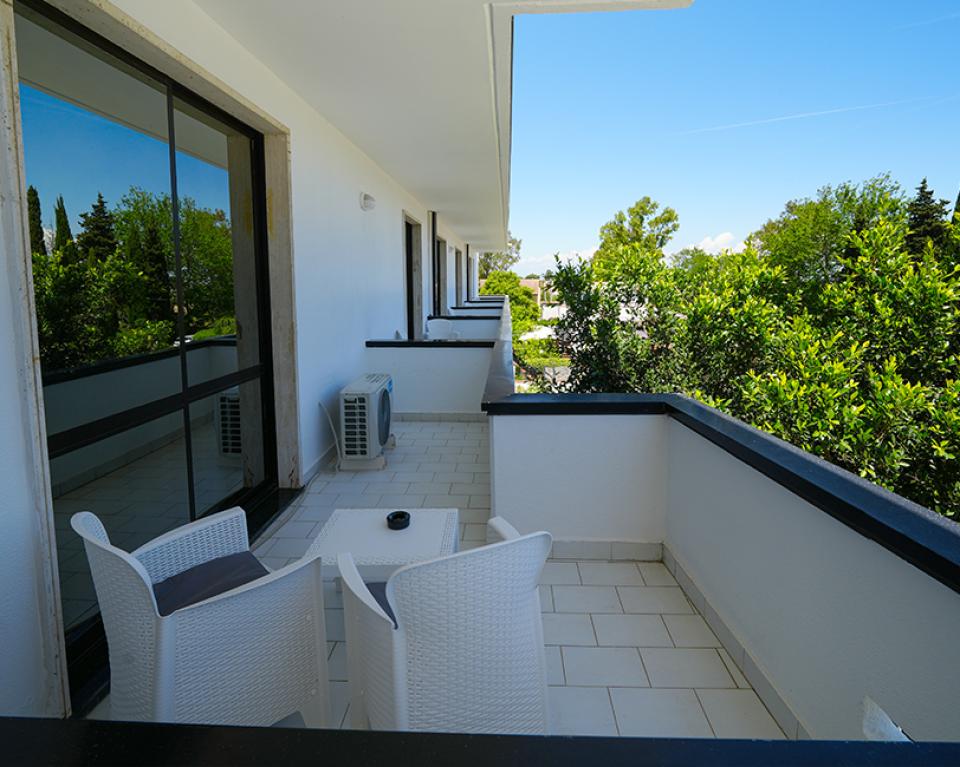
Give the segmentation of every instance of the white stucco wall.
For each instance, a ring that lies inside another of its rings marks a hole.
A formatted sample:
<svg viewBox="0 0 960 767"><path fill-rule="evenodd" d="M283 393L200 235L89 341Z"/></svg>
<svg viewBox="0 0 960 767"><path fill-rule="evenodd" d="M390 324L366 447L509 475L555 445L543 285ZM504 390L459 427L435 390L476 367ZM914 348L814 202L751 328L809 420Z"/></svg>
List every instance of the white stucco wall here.
<svg viewBox="0 0 960 767"><path fill-rule="evenodd" d="M666 416L602 416L582 415L554 416L499 416L490 417L492 497L492 513L505 517L523 533L546 529L558 540L609 540L656 543L664 541L665 527Z"/></svg>
<svg viewBox="0 0 960 767"><path fill-rule="evenodd" d="M451 319L454 331L459 333L462 340L493 340L498 338L500 334L501 321L499 317L495 315L487 319Z"/></svg>
<svg viewBox="0 0 960 767"><path fill-rule="evenodd" d="M390 373L394 381L393 407L396 412L423 414L430 413L461 414L481 412L481 403L493 349L487 347L471 348L378 347L366 348L368 371Z"/></svg>
<svg viewBox="0 0 960 767"><path fill-rule="evenodd" d="M291 153L297 336L301 417L301 464L307 478L333 444L316 403L321 400L334 412L339 388L366 371L365 339L392 337L397 330L405 330L403 211L422 224L422 255L425 308L430 306L431 259L427 208L400 186L324 118L191 2L179 2L173 14L168 4L144 0L118 0L114 4L290 130ZM440 215L437 230L451 246L464 247L461 239L447 228ZM358 201L361 191L376 197L376 209L363 212Z"/></svg>
<svg viewBox="0 0 960 767"><path fill-rule="evenodd" d="M667 542L670 549L813 738L862 738L860 702L865 694L874 699L916 740L960 739L960 662L957 658L957 638L960 634L960 596L876 543L865 538L672 419L668 427Z"/></svg>

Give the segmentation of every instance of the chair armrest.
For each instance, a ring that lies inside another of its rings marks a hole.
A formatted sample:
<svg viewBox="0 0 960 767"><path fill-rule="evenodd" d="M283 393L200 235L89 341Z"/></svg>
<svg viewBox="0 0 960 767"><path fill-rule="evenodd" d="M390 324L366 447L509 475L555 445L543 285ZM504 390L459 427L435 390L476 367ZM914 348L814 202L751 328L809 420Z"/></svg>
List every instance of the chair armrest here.
<svg viewBox="0 0 960 767"><path fill-rule="evenodd" d="M392 630L395 624L377 602L363 581L357 569L352 555L348 553L339 553L337 560L343 588L348 589L350 593L356 600L357 604L384 620ZM345 595L346 600L350 595Z"/></svg>
<svg viewBox="0 0 960 767"><path fill-rule="evenodd" d="M519 531L503 518L498 516L494 516L489 519L487 523L487 543L493 543L515 539L520 537Z"/></svg>
<svg viewBox="0 0 960 767"><path fill-rule="evenodd" d="M236 507L188 524L166 533L136 549L132 554L144 567L154 584L195 566L220 557L249 550L249 541L243 508Z"/></svg>

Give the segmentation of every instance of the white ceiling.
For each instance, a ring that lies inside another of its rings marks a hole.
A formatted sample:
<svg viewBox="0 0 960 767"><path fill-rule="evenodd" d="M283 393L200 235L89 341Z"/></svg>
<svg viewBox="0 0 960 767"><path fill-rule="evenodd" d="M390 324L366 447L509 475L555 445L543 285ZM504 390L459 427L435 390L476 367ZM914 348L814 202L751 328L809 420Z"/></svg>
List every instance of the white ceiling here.
<svg viewBox="0 0 960 767"><path fill-rule="evenodd" d="M430 209L436 210L477 251L504 246L509 196L510 104L513 14L527 13L687 6L693 0L521 0L491 3L481 0L203 0L195 0L198 6Z"/></svg>

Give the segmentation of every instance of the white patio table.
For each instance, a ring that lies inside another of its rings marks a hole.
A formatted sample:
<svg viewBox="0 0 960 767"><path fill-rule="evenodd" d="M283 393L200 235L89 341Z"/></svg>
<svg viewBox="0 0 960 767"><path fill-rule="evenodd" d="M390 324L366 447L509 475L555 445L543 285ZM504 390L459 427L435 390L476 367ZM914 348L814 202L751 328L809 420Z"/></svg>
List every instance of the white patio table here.
<svg viewBox="0 0 960 767"><path fill-rule="evenodd" d="M338 509L334 511L309 548L307 557L319 553L322 558L322 571L324 580L338 577L337 554L351 553L364 581L385 581L398 567L455 553L458 549L459 530L457 508L403 509L411 515L410 525L402 530L391 530L385 519L392 509Z"/></svg>

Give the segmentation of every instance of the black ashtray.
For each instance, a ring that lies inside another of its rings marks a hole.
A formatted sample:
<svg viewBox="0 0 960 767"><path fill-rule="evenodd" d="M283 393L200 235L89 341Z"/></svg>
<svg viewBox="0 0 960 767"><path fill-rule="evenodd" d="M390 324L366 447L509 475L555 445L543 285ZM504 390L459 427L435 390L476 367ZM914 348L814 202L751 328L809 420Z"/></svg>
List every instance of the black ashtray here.
<svg viewBox="0 0 960 767"><path fill-rule="evenodd" d="M408 527L410 523L410 515L408 512L400 510L396 510L387 515L386 519L388 527L392 530L402 530Z"/></svg>

